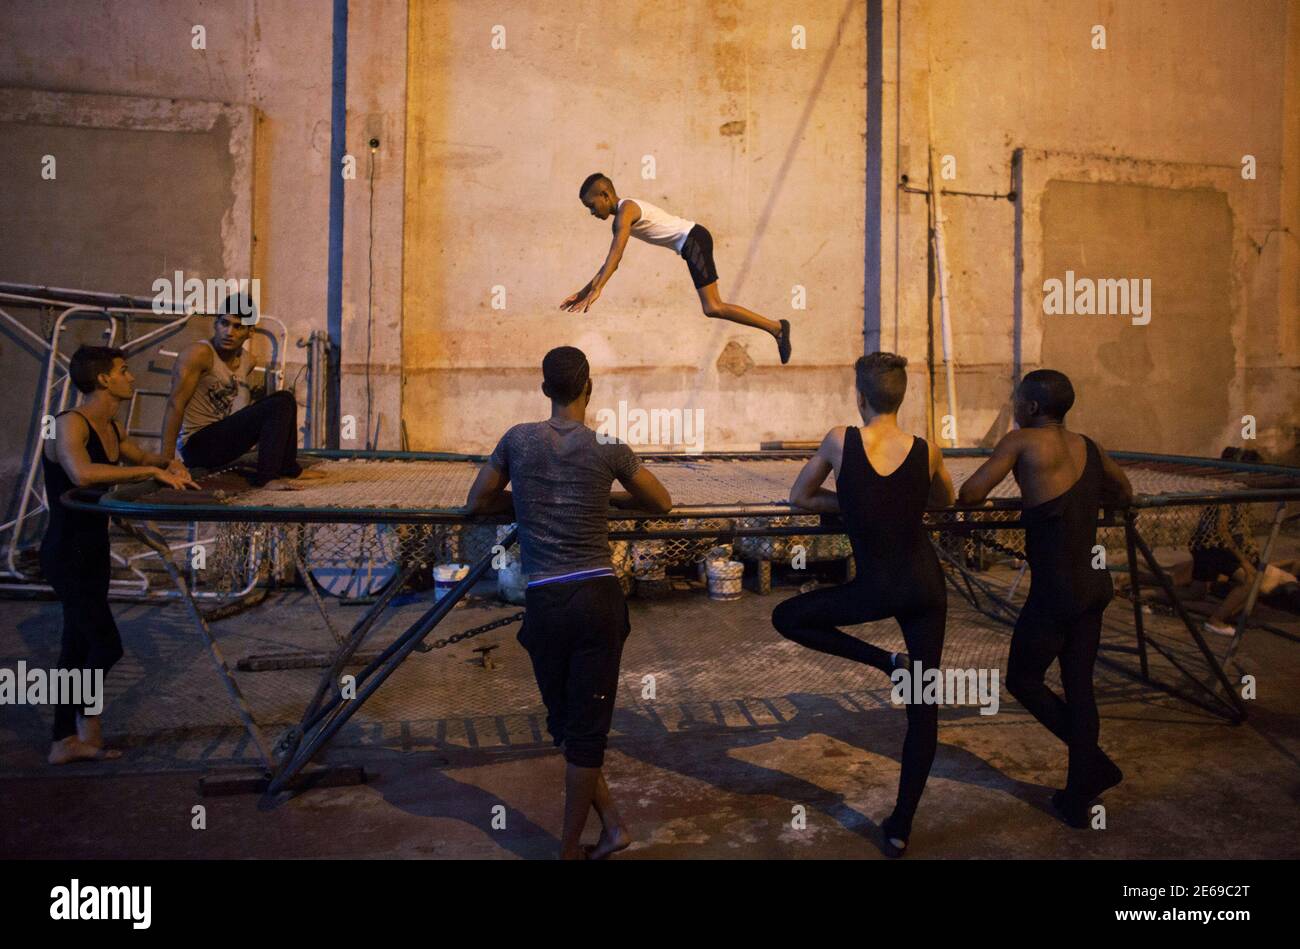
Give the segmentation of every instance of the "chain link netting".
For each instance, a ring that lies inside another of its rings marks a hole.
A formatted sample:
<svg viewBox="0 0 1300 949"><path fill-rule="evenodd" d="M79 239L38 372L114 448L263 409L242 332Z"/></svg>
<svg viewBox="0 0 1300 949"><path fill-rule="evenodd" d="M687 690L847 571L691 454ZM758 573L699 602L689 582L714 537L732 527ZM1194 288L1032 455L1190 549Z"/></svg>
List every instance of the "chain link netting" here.
<svg viewBox="0 0 1300 949"><path fill-rule="evenodd" d="M402 511L460 500L476 466L459 462L349 459L322 463L331 472L328 482L287 497L256 490L238 502L274 506L375 508L372 523L221 523L203 528L214 537L202 583L212 590L242 590L251 580L290 583L303 565L321 587L341 595L365 595L377 591L409 567L408 585L415 590L432 587L434 566L449 563L473 564L490 551L506 528L491 525L385 523L383 510ZM611 541L611 558L616 575L629 592L637 581L662 582L668 571L721 555L749 563L788 564L798 556L807 562L843 560L852 554L845 535L819 532L819 516L781 513L760 516L677 519L629 518L610 521L611 532L644 534L643 538ZM1249 477L1229 471L1174 463L1141 463L1125 467L1138 495L1218 495L1215 503L1172 503L1137 508L1136 527L1152 548L1188 548L1224 508L1234 532L1250 537L1271 515L1271 504L1231 503L1232 493L1251 487ZM803 463L797 459L657 462L651 465L683 503L783 503L788 484ZM932 538L946 550L974 563L1024 558L1024 538L1016 508L932 512L926 516ZM1126 536L1118 516L1097 535L1114 564L1126 557ZM983 459L953 457L947 462L958 485ZM1015 498L1015 484L1008 478L992 494L1003 501ZM517 549L502 556L505 563L517 561Z"/></svg>
<svg viewBox="0 0 1300 949"><path fill-rule="evenodd" d="M434 586L433 569L437 564L473 564L491 551L507 527L494 525L416 525L377 523L228 523L217 525L204 576L207 588L219 591L240 590L256 570L258 582L293 583L296 564L301 563L325 589L344 595L374 594L407 567L413 568L406 582L409 589L424 590ZM610 541L611 559L615 573L630 592L634 581L662 581L670 569L702 563L711 556L724 556L750 563L790 564L799 554L808 562L840 561L852 555L847 535L828 533L763 535L763 530L818 529L818 516L784 516L672 520L626 519L610 522L611 532L645 534L645 539ZM933 540L970 562L1024 558L1024 536L1015 510L940 512L926 516ZM1203 531L1207 515L1217 506L1200 504L1140 509L1135 517L1138 530L1152 548L1185 548ZM1097 541L1121 561L1126 553L1125 532L1122 524L1100 527ZM1232 505L1234 529L1252 534L1259 519L1255 504ZM517 548L501 552L501 564L517 561Z"/></svg>

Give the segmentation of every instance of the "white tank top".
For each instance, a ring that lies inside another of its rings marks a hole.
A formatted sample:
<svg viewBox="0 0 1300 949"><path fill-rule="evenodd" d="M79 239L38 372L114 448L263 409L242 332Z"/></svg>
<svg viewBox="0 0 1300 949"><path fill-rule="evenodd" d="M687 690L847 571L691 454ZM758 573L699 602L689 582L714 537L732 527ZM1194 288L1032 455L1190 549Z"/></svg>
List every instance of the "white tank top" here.
<svg viewBox="0 0 1300 949"><path fill-rule="evenodd" d="M695 226L694 222L672 215L655 205L638 198L624 198L619 201L618 208L628 201L636 201L641 211L641 219L632 225L631 235L645 242L670 248L680 255L682 247L691 229Z"/></svg>
<svg viewBox="0 0 1300 949"><path fill-rule="evenodd" d="M185 408L178 438L178 449L197 431L213 423L222 420L249 403L250 395L247 379L253 367L253 356L246 350L241 350L238 364L234 370L228 366L208 340L201 342L212 350L212 366L202 374L193 394Z"/></svg>

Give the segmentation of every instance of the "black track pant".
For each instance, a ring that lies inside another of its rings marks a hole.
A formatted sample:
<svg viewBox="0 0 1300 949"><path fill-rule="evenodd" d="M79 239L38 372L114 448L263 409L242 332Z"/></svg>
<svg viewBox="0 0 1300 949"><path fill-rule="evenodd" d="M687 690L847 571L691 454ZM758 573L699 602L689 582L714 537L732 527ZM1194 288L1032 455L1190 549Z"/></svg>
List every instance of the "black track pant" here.
<svg viewBox="0 0 1300 949"><path fill-rule="evenodd" d="M1099 765L1112 765L1098 746L1099 722L1093 684L1093 673L1100 642L1100 632L1104 607L1084 613L1072 619L1063 619L1027 602L1016 624L1010 648L1006 685L1010 694L1069 748L1069 765L1066 792L1086 800L1091 799L1097 786ZM1064 700L1046 686L1044 678L1053 660L1059 660Z"/></svg>
<svg viewBox="0 0 1300 949"><path fill-rule="evenodd" d="M107 550L86 553L75 546L59 546L42 549L42 567L62 605L62 640L57 669L71 671L98 670L106 677L109 670L123 655L122 643L108 601ZM76 716L84 708L71 704L56 704L52 738L57 741L76 734ZM84 571L88 576L75 576L74 571Z"/></svg>
<svg viewBox="0 0 1300 949"><path fill-rule="evenodd" d="M530 656L539 690L547 712L547 727L556 745L562 747L567 762L580 767L595 768L602 765L615 704L622 650L630 629L629 612L618 580L611 576L527 587L525 617L517 639Z"/></svg>
<svg viewBox="0 0 1300 949"><path fill-rule="evenodd" d="M291 392L282 389L200 430L189 437L182 449L183 460L188 467L210 469L226 466L257 445L257 468L253 483L260 486L278 477L296 477L303 470L296 462L297 440L297 403Z"/></svg>
<svg viewBox="0 0 1300 949"><path fill-rule="evenodd" d="M897 615L882 606L880 593L856 582L797 595L780 603L773 612L772 623L784 637L816 650L872 666L888 673L891 669L890 653L837 629L841 625L854 625L893 617L899 622L911 663L921 662L923 669L937 668L941 659L946 621L946 599L941 592L928 609ZM938 705L908 702L906 711L908 725L901 760L901 774L894 816L909 830L937 750Z"/></svg>

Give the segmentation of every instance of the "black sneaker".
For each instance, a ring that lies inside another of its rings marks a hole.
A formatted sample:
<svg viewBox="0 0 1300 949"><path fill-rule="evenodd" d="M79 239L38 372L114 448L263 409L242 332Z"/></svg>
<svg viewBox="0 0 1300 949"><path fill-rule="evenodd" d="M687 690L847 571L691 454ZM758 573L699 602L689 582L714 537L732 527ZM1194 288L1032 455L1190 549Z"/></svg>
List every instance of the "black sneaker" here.
<svg viewBox="0 0 1300 949"><path fill-rule="evenodd" d="M788 320L783 319L779 321L781 326L781 331L777 338L778 347L781 361L783 365L788 363L791 355L790 324Z"/></svg>

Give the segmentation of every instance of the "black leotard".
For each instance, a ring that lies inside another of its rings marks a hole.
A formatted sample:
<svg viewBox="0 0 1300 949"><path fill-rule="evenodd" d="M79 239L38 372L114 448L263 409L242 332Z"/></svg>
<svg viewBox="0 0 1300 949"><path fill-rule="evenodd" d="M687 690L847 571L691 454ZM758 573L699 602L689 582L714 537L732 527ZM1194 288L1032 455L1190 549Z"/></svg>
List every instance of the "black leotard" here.
<svg viewBox="0 0 1300 949"><path fill-rule="evenodd" d="M1086 458L1082 474L1067 491L1055 498L1024 510L1022 516L1025 532L1025 548L1032 579L1027 605L1044 614L1067 620L1105 606L1113 596L1113 587L1108 570L1093 567L1102 484L1102 469L1099 452L1091 440L1085 436Z"/></svg>
<svg viewBox="0 0 1300 949"><path fill-rule="evenodd" d="M111 568L107 515L66 509L60 500L64 492L76 486L58 461L51 460L42 449L42 466L49 516L40 551L41 570L61 602L63 618L62 643L58 665L60 669L98 669L106 673L122 654L121 640L108 603ZM76 706L58 705L55 710L54 741L76 734L75 716L78 710ZM88 423L87 454L95 464L117 464L119 459L110 459L93 426ZM121 433L114 420L114 428L120 443Z"/></svg>
<svg viewBox="0 0 1300 949"><path fill-rule="evenodd" d="M855 558L858 580L887 615L903 615L926 611L946 601L942 569L922 523L930 488L928 446L924 439L916 438L904 462L888 476L879 475L868 460L858 427L849 427L846 432L841 469L836 482L838 500Z"/></svg>
<svg viewBox="0 0 1300 949"><path fill-rule="evenodd" d="M1069 774L1065 791L1084 804L1105 786L1117 780L1118 769L1098 748L1099 723L1092 683L1103 612L1114 593L1108 570L1093 566L1103 477L1099 450L1086 436L1086 462L1079 479L1064 494L1023 511L1031 587L1012 636L1006 684L1009 692L1044 725L1069 746ZM1059 659L1064 701L1045 685L1044 675L1054 659Z"/></svg>
<svg viewBox="0 0 1300 949"><path fill-rule="evenodd" d="M847 428L842 459L836 482L838 499L855 557L856 575L851 583L795 596L777 605L772 621L781 634L808 647L873 666L889 673L893 667L889 653L836 628L893 617L900 623L910 660L926 669L940 665L946 618L946 593L942 571L922 522L930 489L929 454L925 440L916 437L903 465L885 477L874 471L866 455L858 428ZM906 837L936 752L938 711L936 704L907 704L908 727L903 749L898 799L890 825Z"/></svg>

